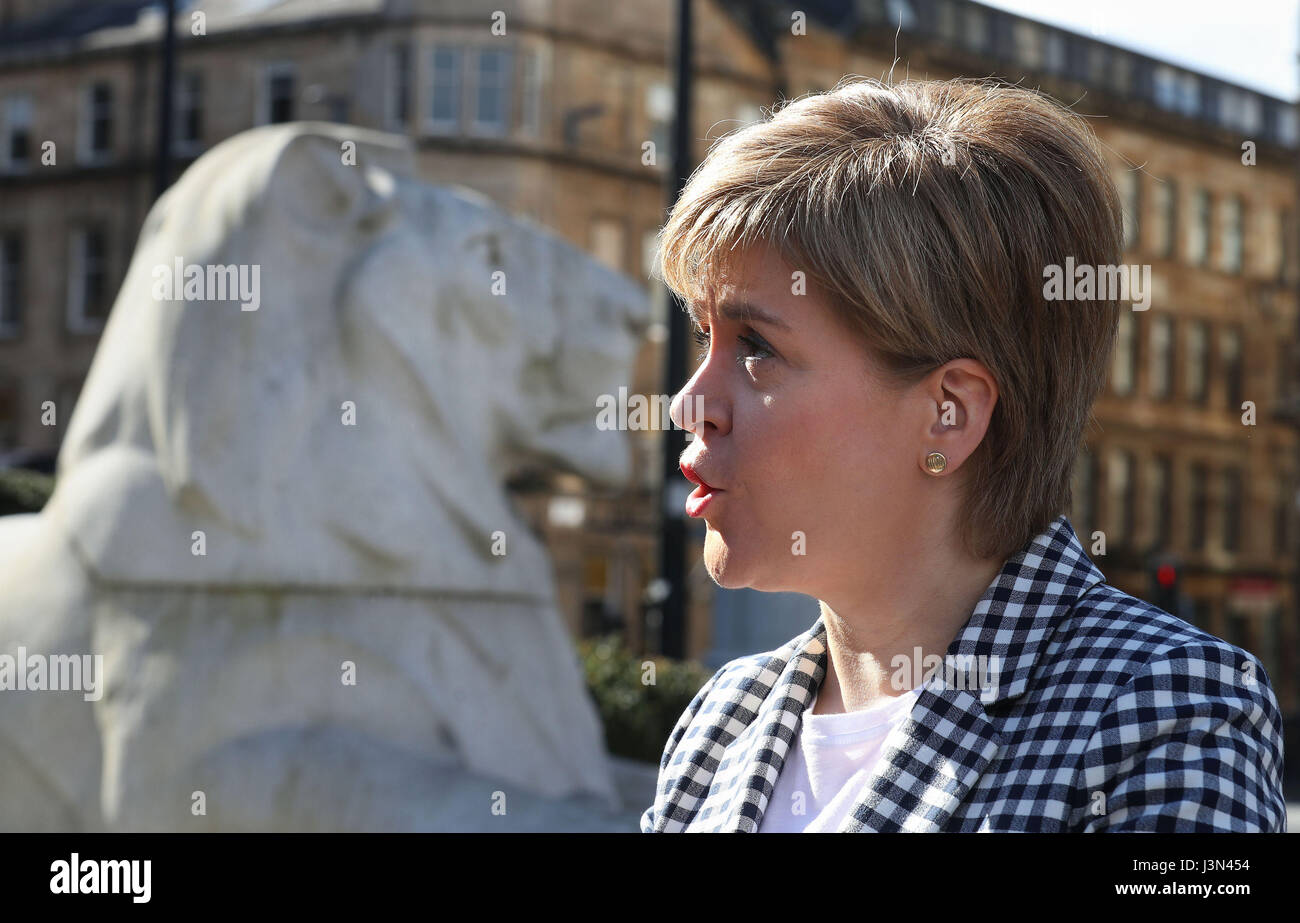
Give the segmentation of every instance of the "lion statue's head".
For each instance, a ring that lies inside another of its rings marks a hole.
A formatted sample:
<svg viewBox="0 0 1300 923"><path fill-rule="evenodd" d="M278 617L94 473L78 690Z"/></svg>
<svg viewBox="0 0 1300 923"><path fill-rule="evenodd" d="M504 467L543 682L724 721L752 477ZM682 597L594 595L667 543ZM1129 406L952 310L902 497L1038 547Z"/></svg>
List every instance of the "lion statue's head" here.
<svg viewBox="0 0 1300 923"><path fill-rule="evenodd" d="M597 398L626 384L649 309L641 287L529 221L512 217L479 194L420 181L405 139L344 126L298 123L244 131L200 157L149 213L60 451L56 491L47 509L80 547L88 566L105 579L147 583L372 586L552 595L545 553L510 507L504 484L527 467L561 467L601 484L618 484L630 471L627 436L596 427ZM231 290L238 273L257 283L256 298L240 300ZM188 275L193 265L204 278L187 291ZM231 280L224 294L213 280ZM491 552L503 537L505 555Z"/></svg>

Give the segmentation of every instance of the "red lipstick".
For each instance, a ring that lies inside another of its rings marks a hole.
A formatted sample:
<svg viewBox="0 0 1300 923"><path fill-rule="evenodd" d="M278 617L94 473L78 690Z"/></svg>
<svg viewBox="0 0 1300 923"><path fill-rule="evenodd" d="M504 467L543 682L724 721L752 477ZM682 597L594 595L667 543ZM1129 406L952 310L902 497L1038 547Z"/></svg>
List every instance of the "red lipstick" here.
<svg viewBox="0 0 1300 923"><path fill-rule="evenodd" d="M679 462L679 467L686 478L697 486L687 498L685 504L685 512L692 517L698 517L713 500L724 491L707 483L688 462Z"/></svg>

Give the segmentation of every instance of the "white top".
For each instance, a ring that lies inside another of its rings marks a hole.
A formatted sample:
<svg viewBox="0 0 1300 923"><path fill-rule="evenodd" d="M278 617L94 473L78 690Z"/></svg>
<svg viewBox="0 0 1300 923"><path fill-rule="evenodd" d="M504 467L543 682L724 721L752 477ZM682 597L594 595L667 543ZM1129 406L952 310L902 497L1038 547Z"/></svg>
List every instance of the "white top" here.
<svg viewBox="0 0 1300 923"><path fill-rule="evenodd" d="M798 729L762 818L758 832L834 832L851 812L866 790L883 750L884 741L892 730L909 716L922 687L896 697L887 698L869 708L846 713L818 715L812 713L817 698L803 712Z"/></svg>

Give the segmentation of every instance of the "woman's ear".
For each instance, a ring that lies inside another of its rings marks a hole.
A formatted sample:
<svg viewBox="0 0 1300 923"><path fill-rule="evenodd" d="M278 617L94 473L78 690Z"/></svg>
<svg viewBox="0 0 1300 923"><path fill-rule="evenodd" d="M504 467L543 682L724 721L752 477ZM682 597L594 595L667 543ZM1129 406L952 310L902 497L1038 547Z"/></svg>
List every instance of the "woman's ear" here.
<svg viewBox="0 0 1300 923"><path fill-rule="evenodd" d="M925 459L930 452L939 451L947 458L947 471L956 468L972 454L986 435L999 394L996 380L983 364L971 359L958 359L948 363L933 373L925 391L933 409L921 447L921 466L925 468Z"/></svg>

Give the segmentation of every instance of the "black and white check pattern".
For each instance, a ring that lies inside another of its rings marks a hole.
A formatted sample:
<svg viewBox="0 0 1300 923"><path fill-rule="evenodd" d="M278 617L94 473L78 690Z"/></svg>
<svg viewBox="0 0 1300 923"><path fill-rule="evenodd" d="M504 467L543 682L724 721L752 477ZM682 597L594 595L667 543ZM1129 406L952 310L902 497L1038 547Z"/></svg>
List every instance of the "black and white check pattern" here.
<svg viewBox="0 0 1300 923"><path fill-rule="evenodd" d="M881 761L840 831L1154 831L1285 831L1279 703L1256 657L1104 582L1104 576L1087 557L1064 514L1004 564L948 651L949 655L984 655L999 668L993 685L982 689L937 673L930 677L909 717L887 737ZM669 736L661 761L656 799L640 818L642 832L756 832L803 713L826 673L826 636L820 616L811 629L775 651L738 658L721 667L696 695Z"/></svg>

